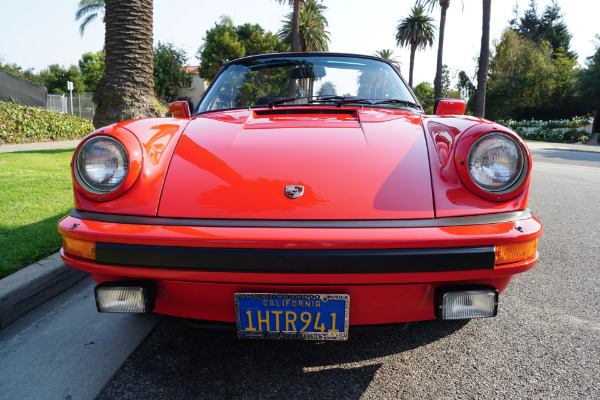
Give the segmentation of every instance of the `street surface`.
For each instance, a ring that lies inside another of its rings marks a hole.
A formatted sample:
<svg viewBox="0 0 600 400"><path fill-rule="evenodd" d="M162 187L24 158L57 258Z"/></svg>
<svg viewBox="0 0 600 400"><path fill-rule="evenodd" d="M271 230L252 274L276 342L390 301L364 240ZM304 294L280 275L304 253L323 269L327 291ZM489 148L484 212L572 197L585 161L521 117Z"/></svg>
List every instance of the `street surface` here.
<svg viewBox="0 0 600 400"><path fill-rule="evenodd" d="M218 333L186 327L177 318L166 318L130 358L100 395L98 399L151 399L270 398L393 399L397 398L434 399L518 399L585 399L600 398L600 268L600 153L591 153L537 149L532 151L534 162L533 182L529 207L544 224L544 234L539 245L541 260L534 269L518 276L500 298L500 309L496 318L463 322L431 321L411 324L406 331L385 334L351 335L348 342L239 341L232 333Z"/></svg>
<svg viewBox="0 0 600 400"><path fill-rule="evenodd" d="M354 399L408 398L443 399L596 399L600 398L600 254L600 154L550 149L541 144L532 147L534 166L529 208L544 223L544 234L539 244L540 262L532 270L518 276L500 297L500 309L496 318L463 322L430 321L411 324L405 331L354 335L346 342L241 341L232 332L215 332L187 327L178 318L96 313L93 298L93 283L88 279L0 331L0 399L139 399L289 398Z"/></svg>

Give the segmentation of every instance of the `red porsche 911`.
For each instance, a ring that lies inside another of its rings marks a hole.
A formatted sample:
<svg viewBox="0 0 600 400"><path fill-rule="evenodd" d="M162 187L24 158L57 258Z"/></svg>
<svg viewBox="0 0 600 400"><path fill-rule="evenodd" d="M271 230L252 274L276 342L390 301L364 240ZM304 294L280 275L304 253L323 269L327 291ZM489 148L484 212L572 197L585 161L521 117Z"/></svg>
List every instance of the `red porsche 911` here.
<svg viewBox="0 0 600 400"><path fill-rule="evenodd" d="M543 228L527 207L532 162L528 148L514 132L491 121L464 115L465 103L455 99L440 99L432 115L427 115L395 66L377 57L328 53L287 53L247 57L230 62L221 69L195 109L187 100L170 104L171 117L125 121L97 130L86 137L76 149L72 162L75 209L58 224L63 240L62 258L67 265L89 272L96 283L96 302L99 312L159 313L230 326L242 338L344 340L353 327L386 325L438 318L445 320L491 317L497 313L499 295L515 275L533 267L538 260L537 243Z"/></svg>

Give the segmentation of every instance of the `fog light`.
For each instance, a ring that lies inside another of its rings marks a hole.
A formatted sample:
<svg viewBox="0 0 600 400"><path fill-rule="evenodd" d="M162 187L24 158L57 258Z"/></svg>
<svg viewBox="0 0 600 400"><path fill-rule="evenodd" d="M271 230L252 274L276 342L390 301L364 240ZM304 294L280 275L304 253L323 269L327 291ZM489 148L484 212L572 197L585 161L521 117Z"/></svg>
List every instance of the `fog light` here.
<svg viewBox="0 0 600 400"><path fill-rule="evenodd" d="M127 313L148 313L152 311L154 307L153 297L150 294L150 289L145 285L137 283L123 282L106 282L96 286L95 291L96 304L98 312Z"/></svg>
<svg viewBox="0 0 600 400"><path fill-rule="evenodd" d="M450 320L493 317L497 315L498 300L498 291L492 287L487 287L483 288L470 288L461 290L456 288L441 288L436 291L437 304L436 305L436 316L441 319Z"/></svg>

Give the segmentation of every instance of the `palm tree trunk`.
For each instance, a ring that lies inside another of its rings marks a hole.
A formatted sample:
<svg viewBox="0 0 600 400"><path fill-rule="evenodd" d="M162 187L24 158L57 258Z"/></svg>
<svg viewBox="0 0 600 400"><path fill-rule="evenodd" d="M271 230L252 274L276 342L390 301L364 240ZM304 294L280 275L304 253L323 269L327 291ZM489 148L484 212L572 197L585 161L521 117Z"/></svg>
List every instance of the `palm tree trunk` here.
<svg viewBox="0 0 600 400"><path fill-rule="evenodd" d="M99 127L123 120L160 115L154 93L153 68L153 0L132 0L125 2L118 0L106 0L105 11L105 48L106 56L105 61L106 69L104 75L99 82L93 97L93 101L97 106L94 122L95 127Z"/></svg>
<svg viewBox="0 0 600 400"><path fill-rule="evenodd" d="M293 9L292 31L291 44L291 52L299 52L299 24L300 6L301 0L294 0Z"/></svg>
<svg viewBox="0 0 600 400"><path fill-rule="evenodd" d="M435 99L442 98L442 80L443 58L443 50L444 36L446 20L446 13L449 6L449 0L445 2L440 2L441 10L440 22L439 31L439 38L437 59L436 74L434 84L435 95Z"/></svg>
<svg viewBox="0 0 600 400"><path fill-rule="evenodd" d="M491 0L483 0L483 12L482 35L478 71L478 76L475 111L474 115L482 118L484 117L485 107L486 88L489 60L489 49L490 29L491 7Z"/></svg>
<svg viewBox="0 0 600 400"><path fill-rule="evenodd" d="M409 85L412 89L413 87L413 77L414 63L415 55L417 47L415 44L411 44L410 62L409 67Z"/></svg>

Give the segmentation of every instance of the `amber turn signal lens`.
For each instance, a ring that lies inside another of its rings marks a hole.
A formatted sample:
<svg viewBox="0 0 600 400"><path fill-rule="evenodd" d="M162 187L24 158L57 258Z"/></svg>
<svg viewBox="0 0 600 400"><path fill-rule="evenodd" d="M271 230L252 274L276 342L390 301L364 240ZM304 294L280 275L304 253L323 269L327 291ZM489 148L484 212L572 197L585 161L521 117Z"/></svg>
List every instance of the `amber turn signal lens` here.
<svg viewBox="0 0 600 400"><path fill-rule="evenodd" d="M95 242L84 241L63 236L62 240L64 252L68 254L77 257L95 260Z"/></svg>
<svg viewBox="0 0 600 400"><path fill-rule="evenodd" d="M535 256L537 250L538 238L527 242L513 244L497 245L496 248L496 267L500 264L505 264L519 261L531 258Z"/></svg>

